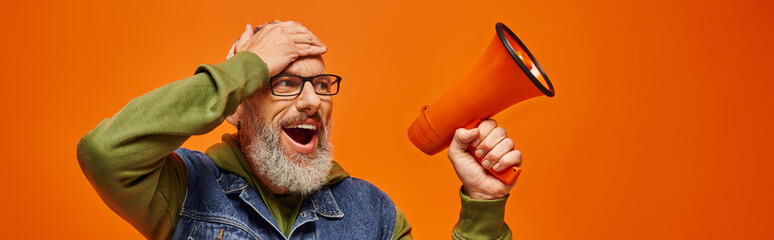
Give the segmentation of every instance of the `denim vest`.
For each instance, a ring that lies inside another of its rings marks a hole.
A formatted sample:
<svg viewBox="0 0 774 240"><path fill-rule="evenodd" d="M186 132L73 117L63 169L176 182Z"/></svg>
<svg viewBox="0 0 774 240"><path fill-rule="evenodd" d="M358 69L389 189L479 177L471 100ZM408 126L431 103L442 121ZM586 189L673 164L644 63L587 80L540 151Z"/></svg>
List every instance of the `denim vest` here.
<svg viewBox="0 0 774 240"><path fill-rule="evenodd" d="M394 204L385 193L366 181L349 177L333 185L324 186L303 200L291 232L287 238L282 233L258 192L249 186L246 180L239 176L219 169L208 156L200 152L180 148L174 152L184 160L188 175L187 193L171 239L195 239L200 240L227 239L391 239L394 232L396 217L396 210Z"/></svg>

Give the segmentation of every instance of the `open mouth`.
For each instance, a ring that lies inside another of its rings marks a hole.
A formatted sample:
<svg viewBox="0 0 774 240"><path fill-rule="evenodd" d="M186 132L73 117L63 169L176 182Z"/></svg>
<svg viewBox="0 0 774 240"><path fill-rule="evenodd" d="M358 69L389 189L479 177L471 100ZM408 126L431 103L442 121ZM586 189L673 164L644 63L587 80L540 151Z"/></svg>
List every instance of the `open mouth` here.
<svg viewBox="0 0 774 240"><path fill-rule="evenodd" d="M318 147L319 135L322 130L320 121L313 118L295 118L299 120L291 120L282 124L282 128L281 140L289 157L292 154L313 154Z"/></svg>
<svg viewBox="0 0 774 240"><path fill-rule="evenodd" d="M318 127L316 124L304 123L298 123L296 124L289 124L283 127L282 129L292 140L301 145L305 145L311 142L313 138L318 132Z"/></svg>

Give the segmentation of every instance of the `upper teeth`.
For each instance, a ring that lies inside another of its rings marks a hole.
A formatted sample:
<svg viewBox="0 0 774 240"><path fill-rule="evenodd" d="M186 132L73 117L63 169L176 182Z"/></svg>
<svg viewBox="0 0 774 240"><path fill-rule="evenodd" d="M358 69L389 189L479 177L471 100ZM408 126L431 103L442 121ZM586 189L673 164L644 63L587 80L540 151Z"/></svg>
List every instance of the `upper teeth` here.
<svg viewBox="0 0 774 240"><path fill-rule="evenodd" d="M299 128L312 130L316 130L316 125L310 124L294 124L296 125L291 125L284 127L287 128Z"/></svg>

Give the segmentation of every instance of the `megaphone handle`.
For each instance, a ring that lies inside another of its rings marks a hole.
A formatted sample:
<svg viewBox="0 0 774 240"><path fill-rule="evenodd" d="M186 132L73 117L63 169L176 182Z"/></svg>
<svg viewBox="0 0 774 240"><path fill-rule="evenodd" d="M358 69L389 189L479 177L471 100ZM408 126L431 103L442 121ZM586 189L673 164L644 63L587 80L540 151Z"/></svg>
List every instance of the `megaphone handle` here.
<svg viewBox="0 0 774 240"><path fill-rule="evenodd" d="M512 166L511 168L500 170L502 171L495 171L491 168L485 169L490 173L504 183L508 185L514 184L521 172L521 168L516 166ZM477 119L473 122L467 125L464 129L471 129L477 127L482 121ZM469 151L474 158L481 163L483 159L477 157L472 153L476 152L474 147L470 146Z"/></svg>

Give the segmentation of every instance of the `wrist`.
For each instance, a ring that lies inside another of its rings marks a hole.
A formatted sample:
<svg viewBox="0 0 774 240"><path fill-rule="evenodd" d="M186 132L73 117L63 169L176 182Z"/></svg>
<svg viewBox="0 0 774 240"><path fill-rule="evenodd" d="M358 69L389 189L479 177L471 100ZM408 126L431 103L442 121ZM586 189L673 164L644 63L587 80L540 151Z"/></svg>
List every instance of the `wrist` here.
<svg viewBox="0 0 774 240"><path fill-rule="evenodd" d="M477 190L471 189L470 189L464 185L462 187L462 193L466 196L472 199L479 200L495 200L504 198L508 196L508 192L501 193L495 192L475 191Z"/></svg>
<svg viewBox="0 0 774 240"><path fill-rule="evenodd" d="M510 231L504 221L505 207L508 196L499 199L491 200L480 200L474 199L462 192L460 193L461 202L461 209L459 219L452 233L462 239L501 239L506 238Z"/></svg>

